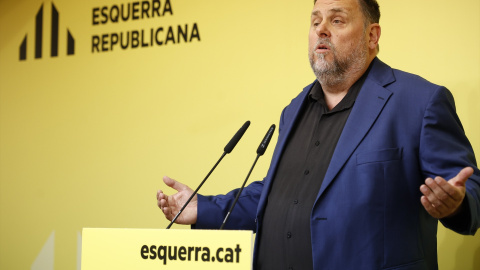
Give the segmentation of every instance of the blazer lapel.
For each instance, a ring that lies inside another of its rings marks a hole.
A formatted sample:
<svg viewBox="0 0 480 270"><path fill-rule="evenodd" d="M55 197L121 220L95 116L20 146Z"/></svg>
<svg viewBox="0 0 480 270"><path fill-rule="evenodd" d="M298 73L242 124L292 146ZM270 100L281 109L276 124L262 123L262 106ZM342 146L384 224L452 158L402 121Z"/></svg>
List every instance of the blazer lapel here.
<svg viewBox="0 0 480 270"><path fill-rule="evenodd" d="M389 66L385 64L376 58L374 62L371 70L365 81L352 109L349 117L342 132L331 160L318 195L317 196L317 201L334 179L373 125L383 109L392 94L385 86L395 81L392 70Z"/></svg>
<svg viewBox="0 0 480 270"><path fill-rule="evenodd" d="M292 102L288 107L288 111L284 110L282 117L285 122L281 126L282 129L281 136L279 136L269 169L265 178L263 191L260 198L258 207L257 211L257 215L262 215L265 207L266 202L272 183L279 162L288 139L295 124L307 97L313 86L315 82L302 89L303 90Z"/></svg>

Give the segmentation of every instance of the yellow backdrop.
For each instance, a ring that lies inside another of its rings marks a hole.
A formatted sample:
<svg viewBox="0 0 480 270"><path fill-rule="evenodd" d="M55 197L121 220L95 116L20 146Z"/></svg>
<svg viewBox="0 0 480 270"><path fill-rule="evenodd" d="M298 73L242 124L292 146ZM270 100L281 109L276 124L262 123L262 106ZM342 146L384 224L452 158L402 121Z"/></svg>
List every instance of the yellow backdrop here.
<svg viewBox="0 0 480 270"><path fill-rule="evenodd" d="M281 110L306 85L314 80L307 58L307 38L312 1L263 0L225 1L190 1L90 0L80 1L0 0L0 269L77 269L82 227L163 228L168 224L157 208L155 197L157 189L164 188L161 178L167 174L195 187L221 154L227 141L246 120L252 120L252 125L234 151L222 163L202 189L203 194L223 193L241 185L255 156L256 148L271 123L277 124ZM416 0L392 1L379 0L382 12L381 59L394 67L418 74L433 82L447 86L456 98L457 110L476 153L480 153L480 128L478 124L480 92L480 4L478 0L438 1ZM441 228L438 236L440 269L480 269L480 238L461 236ZM260 179L265 175L272 152L272 145L249 179ZM41 32L37 31L37 14L43 14ZM51 56L52 46L58 49L56 56ZM42 36L42 42L36 42L36 35ZM35 58L36 52L42 52L41 58Z"/></svg>

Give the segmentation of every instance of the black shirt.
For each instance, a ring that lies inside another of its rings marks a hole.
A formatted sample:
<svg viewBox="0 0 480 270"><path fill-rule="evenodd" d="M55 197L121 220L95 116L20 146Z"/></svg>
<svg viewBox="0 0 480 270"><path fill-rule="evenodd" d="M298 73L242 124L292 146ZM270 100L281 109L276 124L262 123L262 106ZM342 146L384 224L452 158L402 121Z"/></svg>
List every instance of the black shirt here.
<svg viewBox="0 0 480 270"><path fill-rule="evenodd" d="M259 233L259 251L256 269L276 270L285 269L299 269L304 270L313 269L313 264L310 227L311 212L339 138L358 94L366 77L367 71L349 90L345 97L329 112L324 99L323 91L318 81L314 85L304 105L299 119L289 138L278 166L268 198L262 227Z"/></svg>

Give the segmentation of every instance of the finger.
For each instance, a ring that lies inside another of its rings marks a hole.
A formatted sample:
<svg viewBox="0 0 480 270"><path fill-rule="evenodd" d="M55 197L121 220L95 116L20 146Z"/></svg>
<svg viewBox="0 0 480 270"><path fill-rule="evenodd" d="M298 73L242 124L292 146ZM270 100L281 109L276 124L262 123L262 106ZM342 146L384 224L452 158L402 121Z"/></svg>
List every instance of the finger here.
<svg viewBox="0 0 480 270"><path fill-rule="evenodd" d="M160 201L160 200L165 199L168 197L167 195L160 191L157 195L157 201L161 202Z"/></svg>
<svg viewBox="0 0 480 270"><path fill-rule="evenodd" d="M169 207L168 198L169 197L163 196L165 197L161 197L159 201L159 203L161 207Z"/></svg>
<svg viewBox="0 0 480 270"><path fill-rule="evenodd" d="M167 176L164 176L163 179L164 183L168 186L178 191L180 191L186 189L187 186Z"/></svg>
<svg viewBox="0 0 480 270"><path fill-rule="evenodd" d="M435 182L438 187L438 189L434 191L439 199L449 204L451 203L458 204L459 201L463 200L463 194L461 190L462 186L455 186L451 183L453 182L448 182L444 179L440 177L436 177Z"/></svg>
<svg viewBox="0 0 480 270"><path fill-rule="evenodd" d="M432 203L428 200L426 196L422 196L421 198L421 202L426 211L433 217L435 218L439 218L440 214L440 213L437 208L434 207Z"/></svg>
<svg viewBox="0 0 480 270"><path fill-rule="evenodd" d="M161 192L162 191L158 190L156 196L157 202L157 206L160 207L160 196Z"/></svg>
<svg viewBox="0 0 480 270"><path fill-rule="evenodd" d="M157 199L157 203L158 207L162 209L162 208L166 206L165 203L165 199L161 197Z"/></svg>
<svg viewBox="0 0 480 270"><path fill-rule="evenodd" d="M465 184L469 177L472 176L473 172L474 172L473 168L469 167L465 167L453 178L450 180L449 181L452 185L459 186L465 186Z"/></svg>
<svg viewBox="0 0 480 270"><path fill-rule="evenodd" d="M420 190L425 196L428 200L438 211L442 211L443 208L446 208L445 202L439 199L439 198L434 190L437 190L437 194L442 192L438 191L442 189L437 185L433 179L429 178L427 178L425 182L425 184L420 187ZM443 195L446 195L443 191ZM444 196L441 198L445 198ZM451 202L446 202L449 203Z"/></svg>
<svg viewBox="0 0 480 270"><path fill-rule="evenodd" d="M169 207L164 207L162 208L161 208L164 214L167 218L168 219L170 220L171 218L170 219L171 215L171 212Z"/></svg>
<svg viewBox="0 0 480 270"><path fill-rule="evenodd" d="M163 211L165 209L170 209L170 205L169 207L168 202L166 199L167 198L161 198L158 202L159 206L162 210Z"/></svg>
<svg viewBox="0 0 480 270"><path fill-rule="evenodd" d="M425 183L430 189L434 193L435 198L431 197L433 196L428 197L430 201L434 203L434 206L438 207L441 204L443 204L450 208L450 207L454 207L461 196L458 190L441 177L437 176L433 181L431 178L426 180Z"/></svg>

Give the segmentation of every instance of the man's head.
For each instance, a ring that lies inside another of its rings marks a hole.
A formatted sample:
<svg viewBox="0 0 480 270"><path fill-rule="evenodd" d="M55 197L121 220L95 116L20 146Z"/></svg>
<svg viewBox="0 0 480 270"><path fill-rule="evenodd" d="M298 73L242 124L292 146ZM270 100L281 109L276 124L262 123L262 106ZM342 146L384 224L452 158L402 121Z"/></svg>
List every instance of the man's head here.
<svg viewBox="0 0 480 270"><path fill-rule="evenodd" d="M378 41L381 31L378 23L380 15L378 4L375 0L316 0L311 17L311 24L309 38L309 55L311 66L319 81L324 85L337 85L352 76L357 76L365 71L378 52Z"/></svg>

